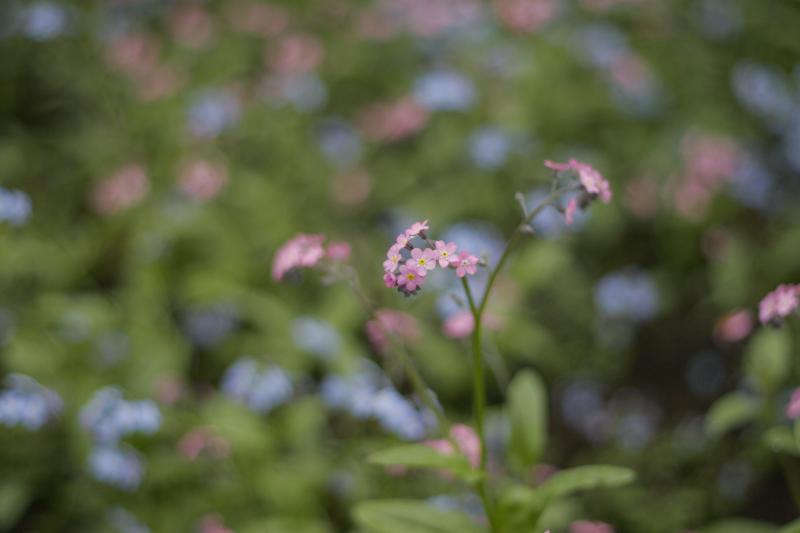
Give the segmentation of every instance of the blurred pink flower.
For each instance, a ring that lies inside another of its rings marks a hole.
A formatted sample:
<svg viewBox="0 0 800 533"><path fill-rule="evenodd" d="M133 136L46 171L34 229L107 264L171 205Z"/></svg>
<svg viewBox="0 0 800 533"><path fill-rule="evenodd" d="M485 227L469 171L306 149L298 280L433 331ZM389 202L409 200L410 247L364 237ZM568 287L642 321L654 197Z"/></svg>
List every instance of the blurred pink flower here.
<svg viewBox="0 0 800 533"><path fill-rule="evenodd" d="M510 30L523 33L531 33L536 31L556 17L561 9L560 0L494 0L494 10L501 22Z"/></svg>
<svg viewBox="0 0 800 533"><path fill-rule="evenodd" d="M797 388L792 391L791 397L786 407L785 412L786 415L789 419L794 420L800 417L800 388Z"/></svg>
<svg viewBox="0 0 800 533"><path fill-rule="evenodd" d="M130 208L139 203L149 191L149 181L144 169L139 164L131 164L118 170L98 184L93 191L92 202L95 209L98 213L105 215L113 214Z"/></svg>
<svg viewBox="0 0 800 533"><path fill-rule="evenodd" d="M403 341L413 343L419 339L420 335L419 328L416 319L412 316L406 313L384 308L376 310L374 317L366 325L366 334L373 348L376 352L383 353L388 350L390 343L389 337L393 336Z"/></svg>
<svg viewBox="0 0 800 533"><path fill-rule="evenodd" d="M459 452L465 456L473 468L477 468L480 463L480 439L472 428L463 424L454 424L450 430L450 438L455 442L458 447ZM443 455L450 455L455 453L452 441L446 439L427 440L423 444L433 449Z"/></svg>
<svg viewBox="0 0 800 533"><path fill-rule="evenodd" d="M187 47L195 49L199 49L207 45L213 37L214 31L212 19L207 10L199 4L185 4L178 7L173 14L171 24L172 35L177 42Z"/></svg>
<svg viewBox="0 0 800 533"><path fill-rule="evenodd" d="M762 324L780 325L784 319L793 313L800 305L800 285L794 285L784 284L779 286L762 299L759 306L759 319Z"/></svg>
<svg viewBox="0 0 800 533"><path fill-rule="evenodd" d="M405 98L394 102L374 104L363 111L360 116L358 122L366 137L373 141L384 142L394 142L410 136L416 133L426 125L429 117L427 111L410 98Z"/></svg>
<svg viewBox="0 0 800 533"><path fill-rule="evenodd" d="M194 200L203 201L209 200L217 196L228 180L228 174L226 168L201 159L195 159L185 163L179 172L178 179L180 187L183 193Z"/></svg>
<svg viewBox="0 0 800 533"><path fill-rule="evenodd" d="M179 86L181 81L174 69L166 65L157 65L144 74L135 79L139 97L144 101L151 101L161 99L174 93Z"/></svg>
<svg viewBox="0 0 800 533"><path fill-rule="evenodd" d="M565 214L565 220L567 225L571 225L574 221L574 216L577 210L578 205L577 203L577 199L573 197L574 198L570 198L565 209L564 216Z"/></svg>
<svg viewBox="0 0 800 533"><path fill-rule="evenodd" d="M689 132L683 138L681 147L685 163L685 168L675 187L674 198L676 209L681 216L690 220L699 220L705 215L708 205L723 185L728 181L741 160L740 146L728 139L696 132Z"/></svg>
<svg viewBox="0 0 800 533"><path fill-rule="evenodd" d="M590 165L581 162L571 158L567 163L559 163L547 160L543 163L547 167L557 172L574 171L578 176L582 187L586 193L593 197L599 197L602 202L606 203L610 202L612 195L610 185L600 173Z"/></svg>
<svg viewBox="0 0 800 533"><path fill-rule="evenodd" d="M361 204L367 199L372 188L372 180L369 174L363 169L358 168L336 175L333 180L333 196L340 204L351 207Z"/></svg>
<svg viewBox="0 0 800 533"><path fill-rule="evenodd" d="M206 515L201 521L199 527L199 533L234 533L232 529L227 528L220 517L212 515Z"/></svg>
<svg viewBox="0 0 800 533"><path fill-rule="evenodd" d="M332 242L327 246L326 255L331 261L338 262L345 262L349 260L351 253L351 247L349 243L342 241Z"/></svg>
<svg viewBox="0 0 800 533"><path fill-rule="evenodd" d="M320 235L298 234L279 249L276 253L272 271L273 279L280 281L285 277L288 272L297 268L309 268L315 266L325 255L325 251L323 247L324 236Z"/></svg>
<svg viewBox="0 0 800 533"><path fill-rule="evenodd" d="M655 215L658 209L659 199L659 191L658 186L653 180L644 178L635 178L627 182L624 193L624 198L626 206L633 215L639 218L650 218Z"/></svg>
<svg viewBox="0 0 800 533"><path fill-rule="evenodd" d="M322 61L324 56L323 44L315 37L311 35L298 33L285 36L276 44L274 48L270 47L267 56L270 67L276 74L300 74L309 72L317 68Z"/></svg>
<svg viewBox="0 0 800 533"><path fill-rule="evenodd" d="M137 77L146 74L157 64L159 49L154 39L149 36L139 33L124 33L112 38L107 51L107 60L112 67L131 77Z"/></svg>
<svg viewBox="0 0 800 533"><path fill-rule="evenodd" d="M714 338L721 342L732 343L741 341L749 335L754 325L754 318L752 313L747 310L736 310L725 315L718 320L714 328Z"/></svg>
<svg viewBox="0 0 800 533"><path fill-rule="evenodd" d="M227 441L221 437L217 435L209 428L198 427L193 429L184 435L180 440L177 445L178 452L184 457L192 461L196 460L204 452L210 457L218 459L227 457L230 451L230 447Z"/></svg>
<svg viewBox="0 0 800 533"><path fill-rule="evenodd" d="M611 79L622 89L627 93L638 94L642 94L648 92L651 88L654 82L653 75L649 66L640 57L633 53L627 53L620 56L611 64L610 69Z"/></svg>
<svg viewBox="0 0 800 533"><path fill-rule="evenodd" d="M159 380L156 385L155 396L158 401L165 405L174 405L180 400L184 393L184 385L180 380L174 377L164 377Z"/></svg>
<svg viewBox="0 0 800 533"><path fill-rule="evenodd" d="M474 328L474 318L470 311L464 310L453 314L444 321L442 328L445 335L451 338L464 338L469 336L472 332Z"/></svg>
<svg viewBox="0 0 800 533"><path fill-rule="evenodd" d="M614 528L610 525L606 523L597 521L574 521L569 528L569 533L614 533Z"/></svg>
<svg viewBox="0 0 800 533"><path fill-rule="evenodd" d="M269 37L279 34L288 26L289 17L285 9L277 5L253 1L238 1L230 4L227 14L229 21L234 29L241 32L254 34L264 37Z"/></svg>

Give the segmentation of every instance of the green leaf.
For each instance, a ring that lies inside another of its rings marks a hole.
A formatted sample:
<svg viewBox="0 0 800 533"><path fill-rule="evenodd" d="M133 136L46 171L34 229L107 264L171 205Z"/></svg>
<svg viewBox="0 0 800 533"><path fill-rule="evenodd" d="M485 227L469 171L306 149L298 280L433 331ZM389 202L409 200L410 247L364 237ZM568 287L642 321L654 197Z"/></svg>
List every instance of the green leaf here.
<svg viewBox="0 0 800 533"><path fill-rule="evenodd" d="M800 533L800 519L798 519L782 527L779 531L779 533Z"/></svg>
<svg viewBox="0 0 800 533"><path fill-rule="evenodd" d="M578 491L599 488L612 488L631 483L635 478L635 472L628 468L610 465L589 465L563 470L555 474L542 484L538 490L551 498L562 497Z"/></svg>
<svg viewBox="0 0 800 533"><path fill-rule="evenodd" d="M800 455L793 431L789 427L777 426L766 431L763 438L766 445L773 451L777 453L783 453L793 455Z"/></svg>
<svg viewBox="0 0 800 533"><path fill-rule="evenodd" d="M777 389L788 374L790 362L791 341L786 328L761 328L749 343L745 355L745 371L763 391L773 391Z"/></svg>
<svg viewBox="0 0 800 533"><path fill-rule="evenodd" d="M358 503L354 510L354 516L356 523L367 531L375 533L484 533L485 530L472 521L466 514L460 512L437 509L423 502L411 500L377 500Z"/></svg>
<svg viewBox="0 0 800 533"><path fill-rule="evenodd" d="M511 424L511 434L510 451L518 462L524 467L528 467L538 462L546 447L547 427L547 395L545 386L539 375L530 370L523 370L515 376L508 388L508 413Z"/></svg>
<svg viewBox="0 0 800 533"><path fill-rule="evenodd" d="M743 394L739 392L731 392L717 399L711 407L706 417L705 428L708 435L712 437L718 437L731 430L754 420L757 416L759 412L759 402L757 398Z"/></svg>
<svg viewBox="0 0 800 533"><path fill-rule="evenodd" d="M397 446L371 454L368 458L369 463L386 466L401 465L410 467L444 469L469 482L474 482L482 477L481 472L472 468L466 457L457 452L447 455L441 453L428 446L417 444L410 444Z"/></svg>

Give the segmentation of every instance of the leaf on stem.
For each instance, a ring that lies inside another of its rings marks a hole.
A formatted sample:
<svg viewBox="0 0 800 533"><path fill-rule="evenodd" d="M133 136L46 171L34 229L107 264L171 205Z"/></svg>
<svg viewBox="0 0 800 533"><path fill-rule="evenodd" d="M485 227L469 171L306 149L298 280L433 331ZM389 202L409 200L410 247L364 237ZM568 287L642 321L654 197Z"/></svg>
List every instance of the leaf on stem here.
<svg viewBox="0 0 800 533"><path fill-rule="evenodd" d="M397 446L371 454L368 458L369 463L386 466L404 466L416 468L430 468L448 471L458 478L470 483L474 483L483 477L480 471L473 469L465 456L458 452L447 454L441 453L428 446L417 444L411 444Z"/></svg>
<svg viewBox="0 0 800 533"><path fill-rule="evenodd" d="M376 500L359 503L354 510L354 517L357 524L365 530L376 533L484 533L484 529L476 524L468 515L460 512L438 509L420 501L410 500Z"/></svg>
<svg viewBox="0 0 800 533"><path fill-rule="evenodd" d="M546 448L547 430L547 395L545 386L539 375L531 370L523 370L514 377L508 389L507 411L511 426L511 452L515 460L524 468L530 467L538 462Z"/></svg>

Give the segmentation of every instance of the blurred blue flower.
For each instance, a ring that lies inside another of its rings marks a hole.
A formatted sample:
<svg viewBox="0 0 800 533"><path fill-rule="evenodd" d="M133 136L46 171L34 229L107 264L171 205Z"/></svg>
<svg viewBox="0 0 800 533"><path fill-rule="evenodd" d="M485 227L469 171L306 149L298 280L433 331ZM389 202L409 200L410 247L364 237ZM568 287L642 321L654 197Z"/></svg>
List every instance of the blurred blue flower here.
<svg viewBox="0 0 800 533"><path fill-rule="evenodd" d="M726 369L724 359L717 352L705 351L695 355L689 360L686 371L686 379L690 390L694 394L700 397L715 397L721 390L724 385L726 376Z"/></svg>
<svg viewBox="0 0 800 533"><path fill-rule="evenodd" d="M475 100L475 87L471 80L462 75L452 71L442 70L436 70L425 74L414 82L413 97L417 103L431 111L441 111L464 110L471 108Z"/></svg>
<svg viewBox="0 0 800 533"><path fill-rule="evenodd" d="M297 74L289 74L270 78L265 83L265 92L269 100L275 105L279 106L290 105L300 112L311 112L319 110L328 102L328 90L326 85L320 77L313 73L299 73Z"/></svg>
<svg viewBox="0 0 800 533"><path fill-rule="evenodd" d="M750 208L768 211L771 206L774 186L774 178L767 167L757 158L753 156L747 156L735 170L729 183L731 195L742 204Z"/></svg>
<svg viewBox="0 0 800 533"><path fill-rule="evenodd" d="M122 391L115 387L105 387L95 392L90 402L83 407L80 412L80 422L92 435L97 442L108 444L114 444L127 435L135 433L154 434L159 428L161 424L161 414L157 405L151 400L128 401L123 398Z"/></svg>
<svg viewBox="0 0 800 533"><path fill-rule="evenodd" d="M234 94L224 90L207 90L192 98L188 112L188 126L191 132L198 137L209 138L215 137L238 122L240 115L240 105Z"/></svg>
<svg viewBox="0 0 800 533"><path fill-rule="evenodd" d="M348 376L331 375L326 377L320 385L320 395L328 407L344 411L358 419L375 419L385 431L389 432L404 440L418 440L426 434L428 429L436 425L433 413L420 409L411 401L407 399L391 386L388 380L377 367L365 361L362 370Z"/></svg>
<svg viewBox="0 0 800 533"><path fill-rule="evenodd" d="M122 490L129 491L136 489L141 482L144 469L143 462L139 454L129 447L122 449L112 445L101 445L91 450L88 460L89 469L93 477L100 482L110 485Z"/></svg>
<svg viewBox="0 0 800 533"><path fill-rule="evenodd" d="M21 30L27 37L33 40L43 41L52 39L60 35L66 29L67 23L67 14L64 8L56 3L44 1L39 1L30 5L21 12Z"/></svg>
<svg viewBox="0 0 800 533"><path fill-rule="evenodd" d="M16 190L11 190L0 187L0 221L4 221L17 226L22 225L27 222L32 210L30 198L26 193Z"/></svg>
<svg viewBox="0 0 800 533"><path fill-rule="evenodd" d="M292 337L296 346L302 350L318 356L324 359L330 359L339 351L341 340L338 331L329 323L322 320L307 316L302 316L293 321L291 327Z"/></svg>
<svg viewBox="0 0 800 533"><path fill-rule="evenodd" d="M265 414L287 401L293 393L293 387L291 379L284 370L276 366L272 366L261 372L259 366L253 358L241 358L228 369L222 378L221 389L227 396L260 414Z"/></svg>
<svg viewBox="0 0 800 533"><path fill-rule="evenodd" d="M574 429L590 437L593 430L592 424L595 419L604 414L605 409L601 385L594 381L581 379L573 381L566 386L561 395L561 413L567 424Z"/></svg>
<svg viewBox="0 0 800 533"><path fill-rule="evenodd" d="M513 139L508 133L501 129L496 127L483 127L474 131L468 139L468 148L470 156L475 165L482 169L495 169L505 164L512 146Z"/></svg>
<svg viewBox="0 0 800 533"><path fill-rule="evenodd" d="M774 67L750 61L741 61L734 68L732 72L732 81L734 93L743 106L767 121L767 126L776 126L781 129L787 125L787 120L791 119L796 106L789 90L787 79L779 70Z"/></svg>
<svg viewBox="0 0 800 533"><path fill-rule="evenodd" d="M5 383L7 388L0 393L0 423L8 427L21 426L30 431L37 430L60 413L63 407L63 402L57 393L44 387L31 377L20 374L11 374L5 378Z"/></svg>
<svg viewBox="0 0 800 533"><path fill-rule="evenodd" d="M628 52L629 48L625 34L617 28L608 24L593 24L585 27L576 33L575 45L578 55L591 64L599 68L609 68L622 55Z"/></svg>
<svg viewBox="0 0 800 533"><path fill-rule="evenodd" d="M129 512L121 507L115 507L107 511L106 517L109 524L121 533L149 533L150 529Z"/></svg>
<svg viewBox="0 0 800 533"><path fill-rule="evenodd" d="M635 268L626 268L626 269L608 274L601 279L595 288L595 303L600 313L608 317L625 319L638 323L645 322L653 318L659 310L660 303L658 290L651 276L647 273Z"/></svg>
<svg viewBox="0 0 800 533"><path fill-rule="evenodd" d="M338 167L346 167L355 163L361 157L362 145L361 140L355 128L347 122L342 120L331 119L323 122L319 129L318 140L322 151L331 163Z"/></svg>
<svg viewBox="0 0 800 533"><path fill-rule="evenodd" d="M743 25L743 17L741 11L736 3L729 0L700 0L697 6L698 18L704 32L711 37L719 39L732 36L739 33Z"/></svg>
<svg viewBox="0 0 800 533"><path fill-rule="evenodd" d="M207 308L191 310L185 313L182 322L182 328L186 336L197 346L203 348L213 348L223 341L236 326L238 322L238 314L236 309L233 305L225 303L217 303Z"/></svg>
<svg viewBox="0 0 800 533"><path fill-rule="evenodd" d="M448 227L441 233L441 239L447 242L453 241L457 243L460 250L466 250L475 255L482 257L486 256L493 265L498 260L504 245L504 240L502 235L496 227L490 224L482 222L461 222Z"/></svg>
<svg viewBox="0 0 800 533"><path fill-rule="evenodd" d="M377 393L373 400L373 415L385 430L405 440L417 440L424 437L427 429L424 415L408 400L392 388L384 388Z"/></svg>

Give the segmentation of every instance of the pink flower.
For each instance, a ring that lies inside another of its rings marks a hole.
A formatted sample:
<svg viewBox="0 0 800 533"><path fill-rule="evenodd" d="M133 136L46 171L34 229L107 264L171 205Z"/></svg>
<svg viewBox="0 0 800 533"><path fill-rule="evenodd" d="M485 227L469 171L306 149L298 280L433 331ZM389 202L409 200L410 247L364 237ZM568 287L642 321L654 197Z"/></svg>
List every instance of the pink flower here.
<svg viewBox="0 0 800 533"><path fill-rule="evenodd" d="M201 159L196 159L183 165L179 173L178 180L182 192L194 200L203 201L211 199L218 195L222 188L228 182L228 175L225 168Z"/></svg>
<svg viewBox="0 0 800 533"><path fill-rule="evenodd" d="M477 271L478 257L471 255L467 252L463 251L459 255L457 261L453 263L456 265L456 273L458 277L462 278L468 275L474 275Z"/></svg>
<svg viewBox="0 0 800 533"><path fill-rule="evenodd" d="M556 16L560 8L560 0L494 0L495 11L503 24L513 31L529 33L537 30Z"/></svg>
<svg viewBox="0 0 800 533"><path fill-rule="evenodd" d="M610 185L597 170L587 164L572 159L566 163L557 163L552 161L546 160L544 164L545 166L558 172L573 171L578 175L582 187L591 197L598 197L605 203L611 202L612 194Z"/></svg>
<svg viewBox="0 0 800 533"><path fill-rule="evenodd" d="M428 225L428 221L426 219L425 221L417 222L413 224L405 231L406 236L409 238L416 236L420 236L425 237L425 232L430 229Z"/></svg>
<svg viewBox="0 0 800 533"><path fill-rule="evenodd" d="M387 272L384 276L383 281L384 279L385 286L388 288L395 288L397 285L397 280L396 276L392 273L391 272Z"/></svg>
<svg viewBox="0 0 800 533"><path fill-rule="evenodd" d="M392 273L396 271L402 258L400 251L402 246L398 243L389 248L387 255L387 260L383 264L384 271L388 273Z"/></svg>
<svg viewBox="0 0 800 533"><path fill-rule="evenodd" d="M351 252L351 246L346 242L341 241L339 242L333 242L328 245L326 251L326 255L331 261L338 262L346 262L350 258Z"/></svg>
<svg viewBox="0 0 800 533"><path fill-rule="evenodd" d="M253 1L249 2L240 1L233 4L228 12L228 17L232 25L237 31L256 34L265 37L272 36L279 33L285 29L289 21L288 15L284 9L278 6Z"/></svg>
<svg viewBox="0 0 800 533"><path fill-rule="evenodd" d="M200 528L199 529L200 533L233 533L233 530L225 527L223 522L220 518L216 516L209 515L204 517L200 524Z"/></svg>
<svg viewBox="0 0 800 533"><path fill-rule="evenodd" d="M269 62L274 72L281 74L300 74L312 71L321 63L324 56L324 49L322 44L315 36L303 34L293 34L285 37L278 43L277 48L273 49L269 55Z"/></svg>
<svg viewBox="0 0 800 533"><path fill-rule="evenodd" d="M389 336L395 336L404 341L413 342L417 341L420 335L419 329L415 318L409 314L389 309L382 308L376 311L373 319L367 322L365 330L368 338L374 350L380 353L384 353L389 348Z"/></svg>
<svg viewBox="0 0 800 533"><path fill-rule="evenodd" d="M738 310L729 313L720 318L717 322L714 329L714 336L718 341L730 343L739 342L748 336L753 327L753 314L747 310Z"/></svg>
<svg viewBox="0 0 800 533"><path fill-rule="evenodd" d="M421 271L412 264L409 266L410 261L403 265L400 266L400 274L397 279L398 286L402 288L405 293L412 293L421 288L424 281L425 275L418 273ZM421 272L426 272L423 268Z"/></svg>
<svg viewBox="0 0 800 533"><path fill-rule="evenodd" d="M144 169L139 165L128 165L118 170L99 184L94 191L92 201L97 212L104 215L113 214L131 208L140 202L149 190L149 181Z"/></svg>
<svg viewBox="0 0 800 533"><path fill-rule="evenodd" d="M565 219L567 225L571 225L574 220L574 216L577 209L577 199L573 197L568 202L565 211Z"/></svg>
<svg viewBox="0 0 800 533"><path fill-rule="evenodd" d="M570 524L569 533L614 533L614 528L610 525L606 523L597 521L577 521Z"/></svg>
<svg viewBox="0 0 800 533"><path fill-rule="evenodd" d="M785 414L789 419L794 420L800 417L800 388L796 388L792 393L790 400L786 407Z"/></svg>
<svg viewBox="0 0 800 533"><path fill-rule="evenodd" d="M325 238L323 235L316 235L298 234L279 249L276 253L274 261L272 274L274 279L278 281L282 280L289 271L299 267L309 268L315 266L325 255L325 251L322 244Z"/></svg>
<svg viewBox="0 0 800 533"><path fill-rule="evenodd" d="M208 44L212 37L214 32L212 19L206 9L198 5L185 5L177 9L173 16L172 25L172 33L174 38L183 45L195 49L199 49Z"/></svg>
<svg viewBox="0 0 800 533"><path fill-rule="evenodd" d="M359 124L365 135L369 139L380 142L395 142L413 135L423 128L428 121L429 116L426 110L409 97L393 102L376 104L366 108L359 118Z"/></svg>
<svg viewBox="0 0 800 533"><path fill-rule="evenodd" d="M442 240L435 241L435 247L436 259L440 267L445 268L449 266L456 258L454 255L457 249L457 245L453 242L445 244Z"/></svg>
<svg viewBox="0 0 800 533"><path fill-rule="evenodd" d="M451 338L464 338L469 336L472 332L474 328L474 318L470 312L465 310L455 313L445 320L443 327L443 331L445 335Z"/></svg>
<svg viewBox="0 0 800 533"><path fill-rule="evenodd" d="M405 232L397 236L396 240L396 244L399 248L403 248L406 247L409 243L410 238Z"/></svg>
<svg viewBox="0 0 800 533"><path fill-rule="evenodd" d="M761 301L759 307L759 318L762 324L767 324L780 325L781 321L794 312L800 304L800 285L792 285L784 284L779 286L774 290L766 295Z"/></svg>
<svg viewBox="0 0 800 533"><path fill-rule="evenodd" d="M436 252L429 248L423 249L415 248L411 250L411 261L417 267L420 272L423 272L421 275L426 275L423 271L435 269L436 264Z"/></svg>
<svg viewBox="0 0 800 533"><path fill-rule="evenodd" d="M458 447L458 451L466 457L473 468L477 468L480 463L480 439L472 428L463 424L454 424L450 430L450 438L455 442ZM422 443L443 455L452 455L455 451L452 442L446 439L439 439L426 441Z"/></svg>
<svg viewBox="0 0 800 533"><path fill-rule="evenodd" d="M573 160L575 164L575 169L579 176L581 184L586 191L593 196L597 196L605 203L611 202L612 194L610 185L597 170L590 166Z"/></svg>

